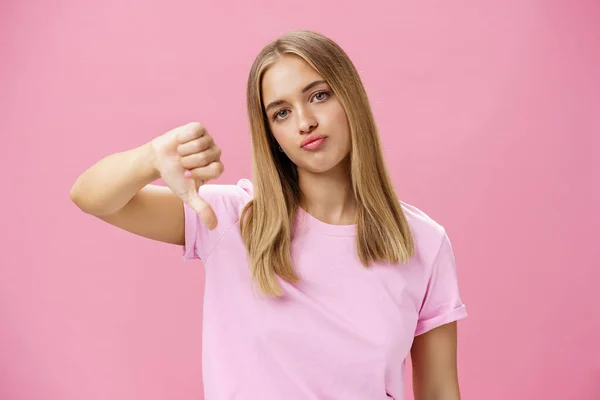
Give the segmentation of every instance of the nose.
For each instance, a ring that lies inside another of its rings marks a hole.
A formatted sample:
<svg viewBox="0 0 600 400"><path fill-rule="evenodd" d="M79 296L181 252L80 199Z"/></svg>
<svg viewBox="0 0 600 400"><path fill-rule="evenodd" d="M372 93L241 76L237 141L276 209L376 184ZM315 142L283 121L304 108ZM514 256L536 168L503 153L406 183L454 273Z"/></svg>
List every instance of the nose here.
<svg viewBox="0 0 600 400"><path fill-rule="evenodd" d="M318 125L317 119L315 117L309 110L305 109L298 112L298 125L300 133L303 134L310 133L316 129Z"/></svg>

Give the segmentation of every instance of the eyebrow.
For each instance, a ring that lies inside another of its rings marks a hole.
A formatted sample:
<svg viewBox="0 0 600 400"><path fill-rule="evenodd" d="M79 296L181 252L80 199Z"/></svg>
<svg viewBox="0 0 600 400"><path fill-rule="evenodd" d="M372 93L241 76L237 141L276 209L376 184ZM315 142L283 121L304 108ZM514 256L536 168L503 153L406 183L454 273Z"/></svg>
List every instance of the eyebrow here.
<svg viewBox="0 0 600 400"><path fill-rule="evenodd" d="M304 93L308 91L314 87L324 83L328 83L324 80L318 80L309 84L302 89L302 93ZM276 100L272 102L265 108L265 111L267 111L271 108L278 106L286 102L283 100Z"/></svg>

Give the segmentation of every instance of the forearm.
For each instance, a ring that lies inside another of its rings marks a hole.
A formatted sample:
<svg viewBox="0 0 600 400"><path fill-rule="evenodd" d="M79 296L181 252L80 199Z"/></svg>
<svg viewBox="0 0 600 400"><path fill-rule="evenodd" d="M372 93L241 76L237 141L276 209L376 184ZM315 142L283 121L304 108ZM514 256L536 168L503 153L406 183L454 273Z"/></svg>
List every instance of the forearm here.
<svg viewBox="0 0 600 400"><path fill-rule="evenodd" d="M130 150L109 155L96 163L79 176L71 189L70 196L73 202L84 212L95 215L105 215L113 213L121 209L146 185L158 179L160 175L154 164L153 154L150 142Z"/></svg>

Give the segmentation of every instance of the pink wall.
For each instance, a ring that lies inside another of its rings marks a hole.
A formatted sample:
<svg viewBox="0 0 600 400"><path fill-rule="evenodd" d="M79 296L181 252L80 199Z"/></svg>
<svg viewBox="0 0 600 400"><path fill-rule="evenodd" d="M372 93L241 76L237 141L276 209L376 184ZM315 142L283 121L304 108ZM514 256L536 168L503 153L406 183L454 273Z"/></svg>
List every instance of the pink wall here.
<svg viewBox="0 0 600 400"><path fill-rule="evenodd" d="M179 248L134 237L82 214L69 200L69 190L79 172L104 155L140 144L171 127L196 119L206 124L224 150L225 175L218 182L229 183L250 175L250 145L244 105L245 80L254 55L270 40L294 28L317 29L337 40L353 58L367 86L384 142L388 163L402 198L424 210L448 228L455 249L462 292L471 317L460 323L459 359L463 398L494 400L600 399L599 220L600 118L600 4L594 1L418 2L376 1L365 7L339 6L315 0L298 3L257 1L205 6L198 2L97 1L21 2L0 2L1 168L3 175L0 269L0 399L14 400L201 399L201 326L203 275L201 264L181 261Z"/></svg>

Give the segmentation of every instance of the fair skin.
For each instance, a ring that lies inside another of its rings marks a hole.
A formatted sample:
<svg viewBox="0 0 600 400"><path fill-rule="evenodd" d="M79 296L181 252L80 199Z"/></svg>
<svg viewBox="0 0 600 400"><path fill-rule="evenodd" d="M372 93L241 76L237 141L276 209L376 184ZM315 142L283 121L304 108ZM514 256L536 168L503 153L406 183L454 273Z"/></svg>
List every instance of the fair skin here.
<svg viewBox="0 0 600 400"><path fill-rule="evenodd" d="M71 190L70 197L81 210L120 228L141 236L168 243L183 245L185 238L183 203L190 205L210 230L219 223L210 206L198 194L198 186L222 175L221 151L205 127L198 123L191 123L176 128L137 148L107 156L92 166L78 177ZM283 56L264 75L262 89L263 102L270 129L286 155L297 166L301 194L301 206L315 217L327 223L342 225L355 223L356 204L350 186L348 156L351 146L347 116L339 100L321 76L303 60L294 56ZM415 338L411 351L415 400L459 400L456 355L456 323L450 323L434 329ZM318 149L311 150L301 147L301 141L313 133L327 136ZM167 186L152 184L161 177Z"/></svg>
<svg viewBox="0 0 600 400"><path fill-rule="evenodd" d="M354 223L356 206L350 186L348 156L351 145L348 121L343 106L319 73L303 60L295 56L284 56L264 74L262 90L263 102L272 133L282 149L297 167L302 206L314 216L327 223L343 225ZM456 322L434 329L415 338L411 351L413 366L413 386L416 400L460 400L456 363ZM313 132L327 136L326 142L316 151L306 151L299 146L303 138Z"/></svg>
<svg viewBox="0 0 600 400"><path fill-rule="evenodd" d="M275 138L290 160L297 166L299 184L301 191L301 206L317 218L331 224L353 224L356 206L350 184L347 158L350 151L350 138L348 122L344 108L322 76L301 58L294 56L283 56L263 74L262 95L270 128ZM328 136L321 147L314 151L305 150L300 145L304 138L313 133Z"/></svg>

